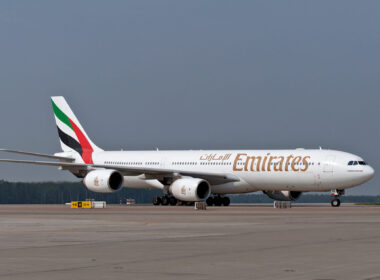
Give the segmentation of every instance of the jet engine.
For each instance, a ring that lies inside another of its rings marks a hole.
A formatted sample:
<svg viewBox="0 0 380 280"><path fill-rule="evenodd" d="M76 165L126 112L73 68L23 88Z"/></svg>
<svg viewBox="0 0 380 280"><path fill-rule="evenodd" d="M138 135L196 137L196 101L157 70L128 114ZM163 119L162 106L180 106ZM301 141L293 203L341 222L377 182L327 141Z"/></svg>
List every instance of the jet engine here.
<svg viewBox="0 0 380 280"><path fill-rule="evenodd" d="M102 169L98 169L100 170L95 170L88 173L83 180L83 184L91 191L99 193L111 193L115 192L119 190L123 187L124 178L122 174L116 170Z"/></svg>
<svg viewBox="0 0 380 280"><path fill-rule="evenodd" d="M208 182L202 179L194 178L181 178L183 179L178 179L170 186L169 190L176 199L183 201L193 202L198 201L204 200L208 198L211 192L211 188Z"/></svg>
<svg viewBox="0 0 380 280"><path fill-rule="evenodd" d="M263 191L263 193L267 195L269 197L275 200L282 201L293 201L298 199L302 193L303 192L291 191Z"/></svg>

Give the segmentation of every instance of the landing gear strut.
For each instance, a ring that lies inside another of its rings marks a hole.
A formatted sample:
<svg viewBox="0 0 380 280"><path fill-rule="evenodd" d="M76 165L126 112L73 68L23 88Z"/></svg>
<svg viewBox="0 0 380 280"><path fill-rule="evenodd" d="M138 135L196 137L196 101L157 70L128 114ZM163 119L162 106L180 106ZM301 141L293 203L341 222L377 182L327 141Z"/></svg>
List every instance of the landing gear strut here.
<svg viewBox="0 0 380 280"><path fill-rule="evenodd" d="M230 204L230 198L228 197L222 197L219 195L215 196L210 196L206 201L207 205L210 206L214 206L212 205L219 206L229 206Z"/></svg>
<svg viewBox="0 0 380 280"><path fill-rule="evenodd" d="M343 196L345 192L344 190L333 190L332 189L331 194L334 198L331 202L331 206L334 207L339 207L341 204L341 202L339 198L342 194Z"/></svg>

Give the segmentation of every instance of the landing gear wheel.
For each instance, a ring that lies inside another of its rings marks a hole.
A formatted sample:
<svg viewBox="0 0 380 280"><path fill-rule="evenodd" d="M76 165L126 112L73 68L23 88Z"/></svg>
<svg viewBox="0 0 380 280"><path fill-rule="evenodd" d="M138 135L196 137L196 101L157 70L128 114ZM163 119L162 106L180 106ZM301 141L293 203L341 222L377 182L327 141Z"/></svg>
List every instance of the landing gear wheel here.
<svg viewBox="0 0 380 280"><path fill-rule="evenodd" d="M212 198L211 196L207 198L206 202L207 206L211 206L215 203L214 202L213 196Z"/></svg>
<svg viewBox="0 0 380 280"><path fill-rule="evenodd" d="M174 197L170 197L169 202L171 206L173 206L177 205L177 199Z"/></svg>
<svg viewBox="0 0 380 280"><path fill-rule="evenodd" d="M161 204L161 198L159 197L154 197L152 203L153 201L153 205L157 206Z"/></svg>
<svg viewBox="0 0 380 280"><path fill-rule="evenodd" d="M341 203L340 199L336 198L337 199L333 199L331 202L331 206L334 207L339 207Z"/></svg>
<svg viewBox="0 0 380 280"><path fill-rule="evenodd" d="M223 206L229 206L230 205L230 201L229 197L224 197L223 196L222 201Z"/></svg>
<svg viewBox="0 0 380 280"><path fill-rule="evenodd" d="M221 206L222 204L222 198L219 196L215 196L214 199L214 205L217 206Z"/></svg>
<svg viewBox="0 0 380 280"><path fill-rule="evenodd" d="M169 205L169 197L165 196L164 195L161 199L161 201L162 205L166 206Z"/></svg>

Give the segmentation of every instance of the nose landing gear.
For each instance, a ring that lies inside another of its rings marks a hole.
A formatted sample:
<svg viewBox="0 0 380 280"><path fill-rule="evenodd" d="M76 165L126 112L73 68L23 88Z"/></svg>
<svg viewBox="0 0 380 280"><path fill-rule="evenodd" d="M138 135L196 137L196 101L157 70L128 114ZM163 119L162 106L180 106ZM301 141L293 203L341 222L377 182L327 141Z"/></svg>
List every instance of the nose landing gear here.
<svg viewBox="0 0 380 280"><path fill-rule="evenodd" d="M341 202L339 198L342 194L343 196L345 192L344 190L332 190L331 192L331 196L332 195L334 199L331 202L331 206L334 207L339 207L341 204Z"/></svg>
<svg viewBox="0 0 380 280"><path fill-rule="evenodd" d="M340 199L336 198L331 201L331 206L334 207L339 207L341 203Z"/></svg>

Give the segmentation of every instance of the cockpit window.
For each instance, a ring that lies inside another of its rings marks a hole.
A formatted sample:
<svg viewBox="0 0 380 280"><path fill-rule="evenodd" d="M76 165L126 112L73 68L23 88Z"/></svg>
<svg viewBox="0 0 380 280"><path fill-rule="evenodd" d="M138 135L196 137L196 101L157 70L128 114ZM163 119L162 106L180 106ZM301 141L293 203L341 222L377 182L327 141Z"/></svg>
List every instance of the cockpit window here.
<svg viewBox="0 0 380 280"><path fill-rule="evenodd" d="M364 161L349 161L348 164L349 166L354 165L366 165L368 164Z"/></svg>

